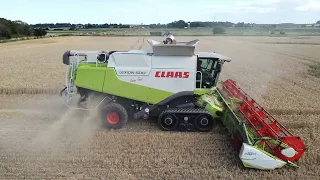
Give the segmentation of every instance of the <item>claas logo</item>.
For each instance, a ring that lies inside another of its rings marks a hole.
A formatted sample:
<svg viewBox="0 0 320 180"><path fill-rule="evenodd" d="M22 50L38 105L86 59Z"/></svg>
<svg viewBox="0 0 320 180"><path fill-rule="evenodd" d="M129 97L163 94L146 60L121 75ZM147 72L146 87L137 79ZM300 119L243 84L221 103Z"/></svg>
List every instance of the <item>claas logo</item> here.
<svg viewBox="0 0 320 180"><path fill-rule="evenodd" d="M156 70L155 77L160 78L189 78L189 76L190 72L181 72L165 71L157 71Z"/></svg>

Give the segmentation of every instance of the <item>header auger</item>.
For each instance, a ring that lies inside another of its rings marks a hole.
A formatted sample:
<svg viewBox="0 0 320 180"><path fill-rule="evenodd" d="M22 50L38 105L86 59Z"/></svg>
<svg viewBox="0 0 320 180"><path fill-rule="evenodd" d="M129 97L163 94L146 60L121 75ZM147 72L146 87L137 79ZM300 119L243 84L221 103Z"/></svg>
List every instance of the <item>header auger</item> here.
<svg viewBox="0 0 320 180"><path fill-rule="evenodd" d="M268 170L282 167L286 165L297 166L295 162L299 160L305 151L305 146L301 139L291 133L268 113L232 80L227 80L223 82L218 81L223 64L232 60L220 54L209 52L201 52L195 53L195 46L200 41L180 42L173 44L164 44L158 41L148 40L152 50L110 51L67 51L63 56L63 63L67 65L68 69L66 76L66 86L64 90L68 107L72 96L76 93L81 95L77 108L89 110L85 103L90 95L97 95L102 97L93 109L99 109L101 120L107 128L119 129L125 126L128 118L142 119L156 118L160 129L166 131L194 131L207 132L212 130L216 121L221 121L232 135L239 156L245 167Z"/></svg>

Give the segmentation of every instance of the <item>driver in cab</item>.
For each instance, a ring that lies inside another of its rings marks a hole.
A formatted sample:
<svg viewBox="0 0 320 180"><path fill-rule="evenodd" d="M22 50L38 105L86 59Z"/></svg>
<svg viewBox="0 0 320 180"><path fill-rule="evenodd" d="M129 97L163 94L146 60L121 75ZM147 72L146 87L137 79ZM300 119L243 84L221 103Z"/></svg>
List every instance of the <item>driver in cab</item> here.
<svg viewBox="0 0 320 180"><path fill-rule="evenodd" d="M166 41L165 39L164 44L176 44L176 41L173 35L171 34L170 34L166 36Z"/></svg>

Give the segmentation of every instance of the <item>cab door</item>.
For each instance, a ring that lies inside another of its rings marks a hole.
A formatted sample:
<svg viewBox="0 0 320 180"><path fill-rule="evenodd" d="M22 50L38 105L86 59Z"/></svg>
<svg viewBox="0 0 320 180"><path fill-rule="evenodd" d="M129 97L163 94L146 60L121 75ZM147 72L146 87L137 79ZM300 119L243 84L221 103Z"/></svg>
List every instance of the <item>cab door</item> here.
<svg viewBox="0 0 320 180"><path fill-rule="evenodd" d="M196 88L210 88L211 86L211 78L213 74L213 68L215 67L215 63L214 59L210 58L206 58L198 57L197 63L197 67L196 84Z"/></svg>

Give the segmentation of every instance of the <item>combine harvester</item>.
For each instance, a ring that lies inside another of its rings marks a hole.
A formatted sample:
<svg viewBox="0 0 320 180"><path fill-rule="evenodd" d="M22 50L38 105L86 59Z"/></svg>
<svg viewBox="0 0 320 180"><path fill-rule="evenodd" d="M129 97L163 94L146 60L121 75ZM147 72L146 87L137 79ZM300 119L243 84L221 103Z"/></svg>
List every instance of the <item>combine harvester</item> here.
<svg viewBox="0 0 320 180"><path fill-rule="evenodd" d="M98 109L102 121L107 128L117 129L122 128L130 117L148 119L152 117L157 118L159 127L165 131L195 131L206 132L211 131L217 121L221 121L231 134L244 167L268 170L280 168L286 165L298 167L295 163L301 158L305 150L305 145L299 137L295 136L276 120L236 84L236 82L230 79L223 82L218 81L219 75L225 62L231 62L230 58L212 52L201 52L195 53L195 47L199 40L174 44L165 44L153 40L149 40L152 50L108 51L66 51L63 56L63 63L67 65L68 70L65 89L60 92L66 96L67 107L73 108L70 104L72 95L80 93L80 100L77 108L87 110ZM94 108L90 109L82 105L92 94L101 95L102 99ZM84 60L79 59L84 56Z"/></svg>

